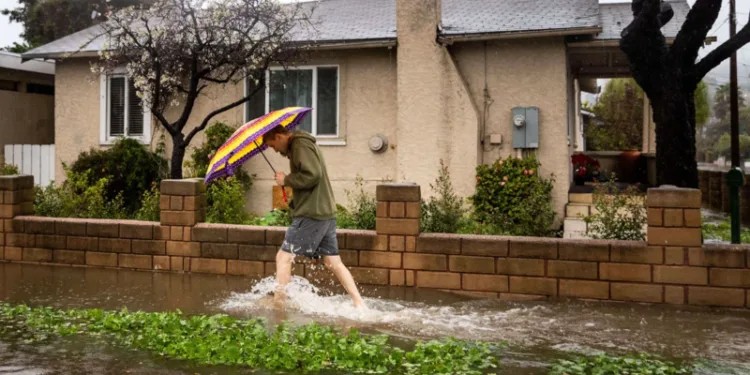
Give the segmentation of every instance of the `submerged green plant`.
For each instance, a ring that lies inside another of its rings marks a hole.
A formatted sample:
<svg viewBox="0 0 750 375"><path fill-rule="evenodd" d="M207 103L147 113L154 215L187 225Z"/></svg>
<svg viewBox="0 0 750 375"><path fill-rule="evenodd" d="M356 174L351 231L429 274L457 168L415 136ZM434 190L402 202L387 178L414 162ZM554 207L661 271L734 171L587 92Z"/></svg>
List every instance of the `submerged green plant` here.
<svg viewBox="0 0 750 375"><path fill-rule="evenodd" d="M647 354L642 354L635 356L624 356L620 357L601 354L596 356L588 357L577 357L571 360L559 360L550 368L549 375L653 375L668 375L691 374L692 372L689 366L659 359Z"/></svg>
<svg viewBox="0 0 750 375"><path fill-rule="evenodd" d="M389 345L387 335L362 335L353 329L346 333L314 323L294 328L282 324L269 333L261 319L242 320L220 314L209 316L204 315L186 316L179 311L157 313L82 309L62 310L44 307L38 308L0 303L0 331L24 332L24 337L29 343L47 339L52 336L83 334L108 337L125 346L147 350L159 356L192 361L199 364L244 366L279 371L300 371L304 373L323 370L336 370L351 373L442 374L482 374L488 369L496 367L497 361L488 343L470 343L451 339L417 344L413 350L407 351Z"/></svg>

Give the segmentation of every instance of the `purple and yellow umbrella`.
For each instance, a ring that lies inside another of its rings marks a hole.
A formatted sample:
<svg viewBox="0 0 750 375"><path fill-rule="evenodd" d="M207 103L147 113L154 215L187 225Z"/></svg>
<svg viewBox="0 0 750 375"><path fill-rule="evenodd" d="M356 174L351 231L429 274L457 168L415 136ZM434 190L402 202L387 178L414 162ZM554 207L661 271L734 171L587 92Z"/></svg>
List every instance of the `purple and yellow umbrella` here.
<svg viewBox="0 0 750 375"><path fill-rule="evenodd" d="M250 158L262 152L269 146L263 143L263 135L276 126L281 125L290 130L296 127L312 109L307 107L289 107L270 112L263 116L252 120L235 131L230 137L217 151L210 161L205 179L206 183L226 175L233 175L235 170ZM275 170L263 153L264 157L275 174ZM285 202L287 197L283 188L283 190Z"/></svg>

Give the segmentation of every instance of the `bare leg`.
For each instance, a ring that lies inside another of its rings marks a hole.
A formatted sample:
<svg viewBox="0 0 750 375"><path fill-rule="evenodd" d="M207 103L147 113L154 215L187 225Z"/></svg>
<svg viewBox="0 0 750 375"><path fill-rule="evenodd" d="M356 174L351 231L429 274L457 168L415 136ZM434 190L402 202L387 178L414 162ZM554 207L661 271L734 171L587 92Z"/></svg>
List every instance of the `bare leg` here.
<svg viewBox="0 0 750 375"><path fill-rule="evenodd" d="M364 302L359 293L353 278L350 272L341 260L340 256L324 256L324 263L335 275L339 281L352 298L354 306L357 308L364 306Z"/></svg>
<svg viewBox="0 0 750 375"><path fill-rule="evenodd" d="M283 302L286 298L286 288L290 281L291 277L291 272L293 257L291 254L281 250L278 250L276 257L276 274L277 286L274 295L274 300L277 304Z"/></svg>

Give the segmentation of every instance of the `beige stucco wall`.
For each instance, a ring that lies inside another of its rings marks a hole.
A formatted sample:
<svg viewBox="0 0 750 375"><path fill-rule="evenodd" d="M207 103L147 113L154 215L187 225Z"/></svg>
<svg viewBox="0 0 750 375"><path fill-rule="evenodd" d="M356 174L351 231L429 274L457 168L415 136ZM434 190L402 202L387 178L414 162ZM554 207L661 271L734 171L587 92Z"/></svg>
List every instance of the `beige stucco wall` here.
<svg viewBox="0 0 750 375"><path fill-rule="evenodd" d="M346 142L346 146L321 146L329 169L329 173L337 200L341 204L347 204L345 190L354 188L354 180L358 174L365 180L367 190L373 193L377 182L395 179L396 151L390 148L385 153L375 154L369 150L368 141L374 135L381 134L387 137L390 142L395 143L396 123L396 51L383 48L319 53L313 55L306 65L335 64L339 66L340 82L339 122L341 139ZM99 145L99 91L99 78L91 73L88 60L81 59L71 59L58 63L56 103L59 109L57 125L58 133L56 153L57 164L56 177L58 181L64 180L61 162L72 163L79 153L93 147L107 147ZM258 174L254 187L248 192L246 201L248 209L259 214L270 210L272 202L273 173L262 157L258 156L245 163L244 167L248 172ZM244 86L240 84L212 88L196 103L184 133L186 134L201 122L204 117L214 109L239 99L244 92ZM237 127L243 123L244 110L241 106L213 118ZM167 155L171 154L171 139L155 119L152 123L152 146L156 145L164 133L168 151ZM288 161L270 150L265 153L277 170L289 172ZM168 120L175 120L182 108L175 108L167 113ZM200 145L204 139L202 131L191 143L192 147ZM186 154L187 161L192 150L190 146Z"/></svg>
<svg viewBox="0 0 750 375"><path fill-rule="evenodd" d="M55 127L55 158L56 162L55 179L58 183L64 181L65 175L62 166L63 162L69 164L76 160L78 154L91 148L99 147L100 96L99 79L91 73L89 60L81 59L69 59L56 63L55 90L55 106L56 110Z"/></svg>
<svg viewBox="0 0 750 375"><path fill-rule="evenodd" d="M545 175L555 174L557 183L553 192L554 207L561 218L567 200L569 162L567 85L565 44L561 38L492 42L487 45L486 76L484 43L458 43L446 48L435 42L435 30L428 21L435 15L419 13L434 0L420 0L413 2L399 2L398 12L400 19L412 20L399 28L399 50L385 48L321 52L314 54L305 65L338 64L340 79L340 134L345 146L322 146L338 203L347 204L345 190L353 188L356 174L363 177L371 193L380 181L413 181L422 185L424 197L431 194L429 185L437 178L440 158L448 164L454 186L460 196L467 197L474 192L476 163L490 163L498 158L516 154L512 147L511 108L515 106L540 106L540 148L535 152L542 164L541 173ZM90 73L89 64L86 60L67 60L58 64L57 79L58 135L57 139L58 179L63 177L59 162L73 162L80 151L99 146L99 79ZM247 195L246 206L259 215L271 209L273 176L263 157L255 157L245 164L246 171L257 174L256 184ZM244 91L243 85L214 88L197 103L185 133L198 124L207 113L240 97ZM493 102L489 108L486 134L501 133L505 141L499 146L488 146L484 152L478 141L483 106L485 78ZM374 154L369 150L368 139L377 134L386 135L391 146L384 154ZM232 125L242 124L244 109L240 107L216 117ZM266 154L277 170L288 171L288 161L268 150ZM158 142L161 130L154 120L152 143ZM202 132L191 145L198 145L203 142ZM173 120L179 114L177 108L167 115Z"/></svg>
<svg viewBox="0 0 750 375"><path fill-rule="evenodd" d="M538 106L540 111L539 146L536 155L541 164L541 173L546 176L555 175L556 183L553 192L553 204L560 220L566 203L569 186L569 148L567 139L569 115L568 110L568 79L566 71L566 48L562 38L542 38L486 42L486 62L485 60L485 43L460 43L451 47L461 73L465 78L473 98L480 110L484 109L484 90L486 81L491 103L488 108L486 134L502 134L503 143L497 146L486 144L480 160L486 164L517 153L512 147L512 108L518 106Z"/></svg>
<svg viewBox="0 0 750 375"><path fill-rule="evenodd" d="M0 90L0 162L4 159L4 148L6 144L54 144L54 96L26 93L25 85L29 83L54 84L54 76L23 71L4 69L0 69L0 79L20 82L19 92Z"/></svg>
<svg viewBox="0 0 750 375"><path fill-rule="evenodd" d="M475 169L478 159L477 141L478 119L470 94L447 48L436 43L436 21L439 17L439 3L434 0L402 0L397 2L397 22L399 50L398 69L398 111L397 180L415 182L422 186L423 197L433 195L430 186L438 176L441 159L447 164L456 193L464 197L472 195L475 185Z"/></svg>

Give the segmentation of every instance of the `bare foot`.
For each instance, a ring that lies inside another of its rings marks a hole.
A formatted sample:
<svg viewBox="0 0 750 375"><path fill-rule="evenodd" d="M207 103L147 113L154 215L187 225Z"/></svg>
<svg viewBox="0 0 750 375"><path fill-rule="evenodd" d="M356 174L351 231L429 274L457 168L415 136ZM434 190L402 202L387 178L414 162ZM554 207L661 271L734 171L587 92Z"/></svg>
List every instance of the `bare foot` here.
<svg viewBox="0 0 750 375"><path fill-rule="evenodd" d="M362 299L358 299L358 300L353 301L354 308L357 309L367 309L367 307Z"/></svg>

